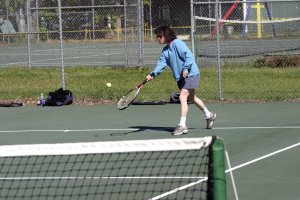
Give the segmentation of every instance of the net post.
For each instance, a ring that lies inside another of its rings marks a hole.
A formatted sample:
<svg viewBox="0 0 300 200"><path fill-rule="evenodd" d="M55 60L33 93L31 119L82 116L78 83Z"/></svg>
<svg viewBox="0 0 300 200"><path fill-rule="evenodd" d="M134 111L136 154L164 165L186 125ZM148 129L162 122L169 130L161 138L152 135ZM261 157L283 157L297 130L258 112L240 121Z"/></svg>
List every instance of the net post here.
<svg viewBox="0 0 300 200"><path fill-rule="evenodd" d="M213 155L213 186L214 200L227 200L226 178L225 171L225 160L224 155L225 157L224 145L224 141L220 138L216 137L212 147Z"/></svg>

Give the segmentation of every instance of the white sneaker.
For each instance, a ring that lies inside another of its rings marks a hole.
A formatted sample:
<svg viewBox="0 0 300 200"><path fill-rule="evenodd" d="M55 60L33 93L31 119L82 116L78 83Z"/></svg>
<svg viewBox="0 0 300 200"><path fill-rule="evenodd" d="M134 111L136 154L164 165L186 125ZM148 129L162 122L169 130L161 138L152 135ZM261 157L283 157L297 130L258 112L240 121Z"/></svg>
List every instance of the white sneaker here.
<svg viewBox="0 0 300 200"><path fill-rule="evenodd" d="M188 132L188 128L183 126L178 125L173 132L172 135L176 136L179 135L186 134Z"/></svg>
<svg viewBox="0 0 300 200"><path fill-rule="evenodd" d="M216 113L211 112L211 117L207 119L206 118L207 124L207 128L206 126L207 129L211 129L215 119L216 119Z"/></svg>

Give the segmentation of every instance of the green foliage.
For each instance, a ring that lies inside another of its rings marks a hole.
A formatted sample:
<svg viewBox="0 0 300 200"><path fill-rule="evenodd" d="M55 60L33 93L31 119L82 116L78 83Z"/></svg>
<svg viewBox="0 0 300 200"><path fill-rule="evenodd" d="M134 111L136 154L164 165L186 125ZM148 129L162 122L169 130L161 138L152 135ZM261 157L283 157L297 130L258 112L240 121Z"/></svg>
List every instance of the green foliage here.
<svg viewBox="0 0 300 200"><path fill-rule="evenodd" d="M40 40L43 41L47 41L47 33L46 33L47 31L46 27L39 27L40 36Z"/></svg>
<svg viewBox="0 0 300 200"><path fill-rule="evenodd" d="M150 0L144 0L144 5L150 5Z"/></svg>
<svg viewBox="0 0 300 200"><path fill-rule="evenodd" d="M265 67L276 68L295 67L300 67L300 55L272 55L268 56L265 56L264 58L256 60L253 64L253 67L260 68Z"/></svg>

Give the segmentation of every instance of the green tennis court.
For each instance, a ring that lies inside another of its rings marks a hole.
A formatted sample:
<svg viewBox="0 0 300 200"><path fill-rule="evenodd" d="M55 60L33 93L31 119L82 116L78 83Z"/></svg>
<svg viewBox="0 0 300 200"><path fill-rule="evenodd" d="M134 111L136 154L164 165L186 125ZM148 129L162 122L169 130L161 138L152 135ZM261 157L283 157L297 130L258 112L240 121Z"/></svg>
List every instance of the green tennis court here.
<svg viewBox="0 0 300 200"><path fill-rule="evenodd" d="M215 135L223 138L230 158L231 168L226 167L228 199L235 199L229 172L233 172L236 187L239 199L247 200L258 199L278 199L293 200L299 198L300 174L298 167L300 163L298 157L300 153L300 120L299 103L289 102L275 102L273 103L228 103L224 104L220 103L208 104L211 109L217 113L217 119L212 130L205 129L205 121L199 111L191 104L187 123L189 130L189 134L175 138L194 138ZM0 145L67 143L109 141L163 139L174 139L171 133L178 119L179 105L168 104L166 105L134 105L123 111L119 111L114 105L104 106L80 106L74 105L56 108L49 107L27 106L12 108L1 108L0 120L1 120Z"/></svg>

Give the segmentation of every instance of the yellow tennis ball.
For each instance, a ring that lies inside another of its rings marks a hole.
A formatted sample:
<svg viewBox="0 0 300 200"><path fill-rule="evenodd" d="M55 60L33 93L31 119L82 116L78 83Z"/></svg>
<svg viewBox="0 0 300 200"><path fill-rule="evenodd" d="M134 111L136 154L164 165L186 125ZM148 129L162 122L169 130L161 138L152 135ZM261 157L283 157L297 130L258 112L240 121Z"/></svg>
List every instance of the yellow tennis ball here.
<svg viewBox="0 0 300 200"><path fill-rule="evenodd" d="M108 87L111 87L113 85L110 83L106 83L107 88Z"/></svg>

